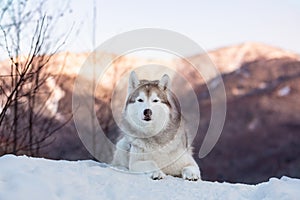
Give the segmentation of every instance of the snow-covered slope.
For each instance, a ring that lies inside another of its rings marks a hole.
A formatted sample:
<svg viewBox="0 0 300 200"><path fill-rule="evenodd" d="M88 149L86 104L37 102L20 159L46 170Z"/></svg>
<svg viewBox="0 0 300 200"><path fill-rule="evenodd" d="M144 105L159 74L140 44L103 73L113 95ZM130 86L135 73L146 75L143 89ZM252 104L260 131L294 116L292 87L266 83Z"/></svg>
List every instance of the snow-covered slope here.
<svg viewBox="0 0 300 200"><path fill-rule="evenodd" d="M218 199L289 199L288 200L300 198L300 180L286 177L282 177L281 179L273 178L268 182L255 185L250 185L210 182L203 181L191 182L169 176L162 180L158 181L151 180L147 175L137 175L124 173L116 171L102 164L92 161L80 161L76 162L64 161L56 161L43 159L24 157L26 156L18 157L11 155L0 157L0 200L15 200L19 199L26 200L65 200L69 199L72 200L81 199L85 200L94 199L144 199L142 200L152 199Z"/></svg>

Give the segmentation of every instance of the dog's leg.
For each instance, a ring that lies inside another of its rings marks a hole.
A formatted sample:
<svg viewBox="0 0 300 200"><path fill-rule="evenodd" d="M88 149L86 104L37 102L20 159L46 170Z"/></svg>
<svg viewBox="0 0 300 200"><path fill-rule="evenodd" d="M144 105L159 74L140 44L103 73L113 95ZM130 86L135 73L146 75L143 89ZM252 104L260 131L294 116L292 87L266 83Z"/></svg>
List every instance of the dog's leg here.
<svg viewBox="0 0 300 200"><path fill-rule="evenodd" d="M121 169L124 168L128 170L129 166L129 159L130 143L124 138L123 137L116 145L116 151L115 151L113 160L111 164L114 166L121 168Z"/></svg>
<svg viewBox="0 0 300 200"><path fill-rule="evenodd" d="M197 164L192 156L188 154L186 154L180 159L185 159L184 162L187 163L189 163L181 170L182 178L184 179L192 181L198 181L196 180L201 179L200 170Z"/></svg>
<svg viewBox="0 0 300 200"><path fill-rule="evenodd" d="M198 167L199 166L192 165L191 165L184 167L182 170L182 178L188 180L192 181L196 181L201 178L200 175L200 171Z"/></svg>
<svg viewBox="0 0 300 200"><path fill-rule="evenodd" d="M154 181L155 180L163 179L166 175L160 170L155 162L151 160L143 161L138 160L133 162L129 165L130 171L146 173L151 173L151 177Z"/></svg>

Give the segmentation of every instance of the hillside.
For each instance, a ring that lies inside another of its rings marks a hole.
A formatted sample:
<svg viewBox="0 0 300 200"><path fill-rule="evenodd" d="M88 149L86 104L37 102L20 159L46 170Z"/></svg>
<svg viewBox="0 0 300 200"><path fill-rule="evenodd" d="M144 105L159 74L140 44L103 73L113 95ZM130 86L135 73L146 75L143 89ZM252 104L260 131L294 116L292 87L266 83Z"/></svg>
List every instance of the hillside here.
<svg viewBox="0 0 300 200"><path fill-rule="evenodd" d="M222 134L215 148L210 155L202 160L203 170L211 172L208 179L213 180L218 179L236 182L256 183L261 181L265 181L272 176L280 177L286 175L300 177L299 171L300 161L299 157L300 151L299 147L300 143L299 133L300 127L300 109L299 105L300 93L300 62L287 58L283 59L259 60L244 64L239 70L225 75L223 77L226 89L227 101L227 115ZM202 132L207 127L210 114L208 94L204 86L199 97L202 102ZM197 143L201 142L201 136L199 136Z"/></svg>
<svg viewBox="0 0 300 200"><path fill-rule="evenodd" d="M221 48L208 52L209 56L219 69L223 73L229 73L234 71L238 69L245 63L263 59L264 60L277 59L288 58L295 59L299 60L299 55L279 48L280 47L273 47L273 46L260 43L252 42L248 42L234 46L225 47ZM194 57L197 58L197 56Z"/></svg>
<svg viewBox="0 0 300 200"><path fill-rule="evenodd" d="M286 200L297 199L299 195L300 180L287 177L278 178L272 178L267 182L256 185L235 184L201 181L195 182L191 182L169 176L162 180L152 180L146 175L137 175L124 173L113 170L106 165L91 161L54 161L40 158L18 157L10 155L0 157L0 200L23 199L39 200L41 199L48 200L62 199L66 200L81 199L89 200L104 199L138 199L143 198L144 200L151 199L163 200L168 199L215 199L213 200L222 199L246 199L250 200L263 199L277 199Z"/></svg>

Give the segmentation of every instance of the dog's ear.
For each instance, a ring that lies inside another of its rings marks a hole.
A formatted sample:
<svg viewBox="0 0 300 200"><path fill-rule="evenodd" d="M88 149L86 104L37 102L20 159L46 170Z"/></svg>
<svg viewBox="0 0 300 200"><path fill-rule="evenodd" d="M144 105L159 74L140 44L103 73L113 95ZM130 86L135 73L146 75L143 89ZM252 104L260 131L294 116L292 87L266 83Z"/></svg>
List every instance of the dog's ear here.
<svg viewBox="0 0 300 200"><path fill-rule="evenodd" d="M171 84L169 76L166 74L164 74L159 82L159 88L160 86L163 90L170 89Z"/></svg>
<svg viewBox="0 0 300 200"><path fill-rule="evenodd" d="M135 72L133 70L130 74L128 86L128 93L130 93L134 90L136 89L140 82Z"/></svg>

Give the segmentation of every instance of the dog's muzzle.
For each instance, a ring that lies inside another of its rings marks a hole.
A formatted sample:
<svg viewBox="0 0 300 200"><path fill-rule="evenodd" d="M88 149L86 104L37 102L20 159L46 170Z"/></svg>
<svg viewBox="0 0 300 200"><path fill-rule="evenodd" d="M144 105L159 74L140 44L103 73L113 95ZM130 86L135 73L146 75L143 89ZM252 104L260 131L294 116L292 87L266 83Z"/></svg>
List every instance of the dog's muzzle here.
<svg viewBox="0 0 300 200"><path fill-rule="evenodd" d="M144 116L143 120L148 121L152 120L151 119L152 113L151 109L145 109L143 113L144 115Z"/></svg>

